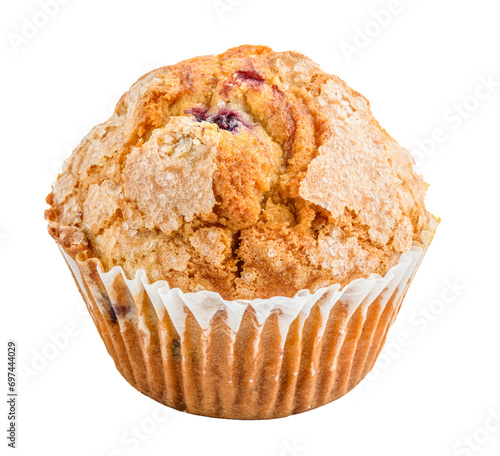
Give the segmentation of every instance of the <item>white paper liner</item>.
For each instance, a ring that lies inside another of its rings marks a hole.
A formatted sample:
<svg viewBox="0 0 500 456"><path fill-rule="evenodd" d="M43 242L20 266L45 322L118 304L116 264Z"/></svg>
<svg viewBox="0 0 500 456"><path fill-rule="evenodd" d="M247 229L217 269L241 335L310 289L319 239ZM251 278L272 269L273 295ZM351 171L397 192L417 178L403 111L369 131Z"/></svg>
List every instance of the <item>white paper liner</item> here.
<svg viewBox="0 0 500 456"><path fill-rule="evenodd" d="M377 274L372 274L367 278L356 279L342 289L340 285L336 284L319 289L313 293L308 290L300 290L293 298L278 296L267 299L241 300L224 300L218 293L207 291L184 293L178 288L170 288L167 282L162 280L150 284L145 271L139 269L132 280L127 279L121 267L117 265L107 272L103 272L99 262L96 269L112 303L116 292L113 285L117 276L121 275L132 296L146 292L157 313L159 320L167 312L181 339L184 335L187 315L185 307L189 309L203 331L208 331L213 318L218 311L227 311L227 325L233 332L237 333L245 311L249 305L254 311L258 325L262 326L273 313L277 315L282 347L284 346L289 327L294 320L299 317L300 329L309 315L312 306L317 302L324 322L326 321L333 306L340 300L347 309L347 320L361 306L363 315L374 300L379 298L378 302L384 309L397 287L396 298L392 302L399 302L398 298L406 289L406 285L415 272L425 252L421 247L413 246L411 249L401 254L399 261L383 277ZM74 275L83 293L88 296L77 261L60 248ZM126 318L137 320L135 313L131 311ZM103 303L96 299L97 305L102 307ZM322 336L323 327L318 335Z"/></svg>

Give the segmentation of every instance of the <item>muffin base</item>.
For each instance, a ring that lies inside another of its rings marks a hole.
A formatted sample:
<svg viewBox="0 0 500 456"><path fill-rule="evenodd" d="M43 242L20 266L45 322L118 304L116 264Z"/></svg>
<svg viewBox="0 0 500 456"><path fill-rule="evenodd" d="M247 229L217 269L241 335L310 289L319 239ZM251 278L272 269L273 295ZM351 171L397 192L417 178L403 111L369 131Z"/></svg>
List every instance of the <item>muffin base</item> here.
<svg viewBox="0 0 500 456"><path fill-rule="evenodd" d="M138 271L134 280L128 280L119 267L103 273L99 259L74 258L61 249L101 337L119 372L137 390L159 402L175 409L205 416L239 419L266 419L282 417L319 407L344 395L358 384L372 368L384 344L388 330L395 318L412 279L427 249L413 246L383 278L374 274L367 279L357 279L342 290L336 284L313 293L303 290L293 298L274 297L268 300L238 301L225 301L216 293L204 291L184 294L178 289L170 289L164 280L150 285L144 271Z"/></svg>

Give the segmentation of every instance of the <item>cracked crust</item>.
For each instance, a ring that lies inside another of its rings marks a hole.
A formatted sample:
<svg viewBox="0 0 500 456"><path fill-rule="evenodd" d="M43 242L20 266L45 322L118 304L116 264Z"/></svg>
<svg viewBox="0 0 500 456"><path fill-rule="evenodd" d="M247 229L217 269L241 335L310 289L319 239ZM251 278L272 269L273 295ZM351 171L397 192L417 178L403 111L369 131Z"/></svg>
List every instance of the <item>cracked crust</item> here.
<svg viewBox="0 0 500 456"><path fill-rule="evenodd" d="M226 299L266 298L277 295L292 296L301 289L312 290L338 282L343 286L353 280L373 273L384 274L410 246L419 244L433 217L424 209L425 184L412 168L413 161L409 152L397 144L379 125L370 112L369 102L338 78L322 71L312 60L295 52L277 53L263 46L240 46L217 56L200 57L155 70L141 78L120 100L112 117L92 130L65 163L48 199L51 208L46 211L50 234L72 256L98 257L106 270L119 264L131 278L138 268L145 269L151 281L163 279L186 292L204 289L218 292Z"/></svg>

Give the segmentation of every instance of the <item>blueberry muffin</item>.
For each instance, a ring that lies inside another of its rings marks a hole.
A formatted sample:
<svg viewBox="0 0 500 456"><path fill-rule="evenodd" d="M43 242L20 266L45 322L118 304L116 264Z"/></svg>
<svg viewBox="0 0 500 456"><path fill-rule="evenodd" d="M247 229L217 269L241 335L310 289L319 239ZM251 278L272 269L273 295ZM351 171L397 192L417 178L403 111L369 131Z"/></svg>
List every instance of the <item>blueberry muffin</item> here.
<svg viewBox="0 0 500 456"><path fill-rule="evenodd" d="M357 384L372 366L418 264L431 240L437 221L424 207L426 184L414 170L412 157L373 118L368 101L335 76L327 74L308 58L296 52L275 52L264 46L240 46L217 56L199 57L152 71L138 80L120 99L111 118L93 129L67 160L47 199L49 232L63 252L102 337L120 372L135 388L165 404L192 413L231 418L272 418L306 410L336 399Z"/></svg>

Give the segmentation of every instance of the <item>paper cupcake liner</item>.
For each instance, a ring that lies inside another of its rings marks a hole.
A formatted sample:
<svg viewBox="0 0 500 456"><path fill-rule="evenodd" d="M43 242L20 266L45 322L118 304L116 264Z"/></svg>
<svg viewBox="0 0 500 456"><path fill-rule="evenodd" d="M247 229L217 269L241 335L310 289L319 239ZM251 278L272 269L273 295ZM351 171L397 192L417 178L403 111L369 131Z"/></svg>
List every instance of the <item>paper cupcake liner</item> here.
<svg viewBox="0 0 500 456"><path fill-rule="evenodd" d="M120 266L104 273L98 259L74 259L61 248L103 341L117 368L129 383L144 394L168 406L191 413L215 417L246 419L263 419L281 417L315 408L337 399L357 385L372 368L384 344L387 333L397 314L405 294L432 237L429 232L423 248L415 246L400 256L399 262L382 277L374 273L365 279L356 279L341 290L338 283L311 293L307 290L299 291L293 298L279 297L264 299L225 301L219 294L208 291L185 293L178 289L171 289L164 280L150 284L144 271L139 269L132 280L128 280Z"/></svg>

